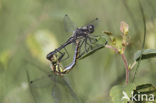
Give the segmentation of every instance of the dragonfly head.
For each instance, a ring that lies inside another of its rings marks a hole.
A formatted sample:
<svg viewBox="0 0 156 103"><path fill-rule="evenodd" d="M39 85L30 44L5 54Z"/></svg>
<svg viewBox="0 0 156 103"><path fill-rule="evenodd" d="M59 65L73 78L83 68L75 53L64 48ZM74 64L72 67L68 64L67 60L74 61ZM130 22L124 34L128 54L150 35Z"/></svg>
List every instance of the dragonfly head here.
<svg viewBox="0 0 156 103"><path fill-rule="evenodd" d="M94 25L88 25L87 28L89 33L93 33L94 31Z"/></svg>
<svg viewBox="0 0 156 103"><path fill-rule="evenodd" d="M56 60L58 60L57 55L52 55L49 59L53 65L54 64L58 61Z"/></svg>

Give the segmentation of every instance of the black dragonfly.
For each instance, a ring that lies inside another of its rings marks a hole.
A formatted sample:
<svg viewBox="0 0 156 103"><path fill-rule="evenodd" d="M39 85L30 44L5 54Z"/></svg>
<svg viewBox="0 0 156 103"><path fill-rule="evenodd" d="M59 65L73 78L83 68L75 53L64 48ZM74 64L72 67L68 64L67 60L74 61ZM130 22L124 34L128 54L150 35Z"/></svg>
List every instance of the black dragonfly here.
<svg viewBox="0 0 156 103"><path fill-rule="evenodd" d="M98 22L98 18L96 18L86 25L78 28L78 27L75 26L72 22L68 15L66 15L64 16L65 28L67 32L72 32L72 36L70 37L69 38L65 43L58 48L48 54L46 58L51 61L51 60L54 54L55 55L57 53L59 53L64 54L62 53L61 52L61 51L64 47L64 50L66 46L70 44L76 44L76 40L79 40L80 43L79 48L81 49L80 52L79 57L80 57L84 54L88 52L90 48L92 51L93 46L91 45L94 44L97 42L97 36L93 36L92 34L93 34L95 30L95 26ZM82 45L84 48L84 50L82 50ZM66 50L65 50L67 54L68 54Z"/></svg>

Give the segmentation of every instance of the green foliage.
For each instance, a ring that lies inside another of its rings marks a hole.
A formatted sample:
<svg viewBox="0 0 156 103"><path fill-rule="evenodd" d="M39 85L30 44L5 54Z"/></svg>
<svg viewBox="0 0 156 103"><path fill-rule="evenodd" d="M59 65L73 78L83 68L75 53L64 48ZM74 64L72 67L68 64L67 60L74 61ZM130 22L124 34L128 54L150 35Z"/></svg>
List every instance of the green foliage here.
<svg viewBox="0 0 156 103"><path fill-rule="evenodd" d="M125 92L129 98L131 95L131 93L134 89L135 91L136 85L134 84L129 84L127 85L119 85L112 87L111 92L110 90L110 95L112 98L113 103L126 103L130 100L123 98L122 97L124 96Z"/></svg>
<svg viewBox="0 0 156 103"><path fill-rule="evenodd" d="M141 55L141 50L140 50L135 53L134 58L135 61L139 61L140 57L142 59L140 60L148 59L156 57L156 50L154 49L146 49L145 51L144 49Z"/></svg>
<svg viewBox="0 0 156 103"><path fill-rule="evenodd" d="M134 84L129 84L127 85L118 85L113 87L110 92L110 95L112 98L113 103L152 103L150 102L155 103L156 101L155 99L156 95L156 87L151 84L145 84L137 85L137 86Z"/></svg>
<svg viewBox="0 0 156 103"><path fill-rule="evenodd" d="M151 84L143 84L136 86L136 88L133 92L133 94L135 97L137 101L136 102L134 98L133 102L137 103L141 103L139 102L144 103L152 103L150 102L155 103L156 102L155 97L156 99L156 87Z"/></svg>

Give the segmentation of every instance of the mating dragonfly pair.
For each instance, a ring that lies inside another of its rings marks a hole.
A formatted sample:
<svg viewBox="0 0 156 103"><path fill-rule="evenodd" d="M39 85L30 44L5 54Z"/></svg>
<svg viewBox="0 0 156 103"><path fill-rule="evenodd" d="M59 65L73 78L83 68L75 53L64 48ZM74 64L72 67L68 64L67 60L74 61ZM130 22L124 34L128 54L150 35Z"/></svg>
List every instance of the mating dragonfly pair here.
<svg viewBox="0 0 156 103"><path fill-rule="evenodd" d="M78 28L73 24L71 20L68 16L69 15L65 15L64 20L65 24L65 28L67 32L72 32L72 36L62 45L58 48L48 54L46 58L51 62L51 68L54 73L59 75L68 73L76 64L78 59L83 58L87 55L88 55L94 52L99 49L104 47L107 43L107 42L104 38L105 43L101 44L98 43L100 39L103 39L100 35L96 36L97 35L93 35L95 30L95 27L98 21L98 18L95 19L86 25ZM74 44L75 46L74 54L72 63L66 67L61 64L61 61L65 60L69 58L69 55L65 47L70 44ZM61 52L62 49L66 50L64 51L66 52ZM66 54L68 55L65 59L64 56Z"/></svg>

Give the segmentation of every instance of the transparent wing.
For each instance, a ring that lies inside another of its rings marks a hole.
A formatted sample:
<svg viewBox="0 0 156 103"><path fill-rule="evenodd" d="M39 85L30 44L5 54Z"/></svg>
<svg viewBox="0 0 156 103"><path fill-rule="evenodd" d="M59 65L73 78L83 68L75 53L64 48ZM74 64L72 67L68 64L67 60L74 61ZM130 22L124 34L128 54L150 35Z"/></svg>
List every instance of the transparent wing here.
<svg viewBox="0 0 156 103"><path fill-rule="evenodd" d="M96 18L94 19L83 26L93 25L95 29L97 27L99 22L99 18Z"/></svg>
<svg viewBox="0 0 156 103"><path fill-rule="evenodd" d="M54 85L52 89L52 95L53 99L55 102L56 103L61 103L62 101L62 96L63 96L60 89L58 85Z"/></svg>
<svg viewBox="0 0 156 103"><path fill-rule="evenodd" d="M72 99L75 99L73 100L78 102L79 100L78 96L77 95L74 91L73 89L66 79L68 79L61 76L57 76L55 79L56 81L56 85L54 85L52 92L53 99L54 97L56 100L54 101L59 101L57 99L60 98L67 97L64 95L70 95ZM61 92L60 89L62 86L63 90ZM64 97L59 97L62 96Z"/></svg>
<svg viewBox="0 0 156 103"><path fill-rule="evenodd" d="M28 67L29 71L30 72L26 71L26 74L30 90L31 94L33 97L34 101L38 103L38 102L40 103L40 100L44 100L45 99L46 101L46 98L50 98L50 100L55 100L56 103L60 101L66 100L64 99L67 98L67 95L70 95L71 99L75 99L73 100L77 101L77 97L78 98L76 94L69 83L66 81L64 77L55 75L51 70L51 72L46 71L46 72L43 70L41 70L45 68L39 68L40 66L40 64L35 62L36 63L32 63L31 64L33 68L29 68ZM39 78L33 75L38 71L41 72L43 72L41 77L40 75ZM36 72L34 73L35 72L31 69L35 69ZM27 63L30 63L30 62L27 61Z"/></svg>
<svg viewBox="0 0 156 103"><path fill-rule="evenodd" d="M62 83L65 85L66 89L67 92L70 93L71 96L76 102L80 101L80 100L77 95L74 91L70 84L67 82L66 78L62 78Z"/></svg>
<svg viewBox="0 0 156 103"><path fill-rule="evenodd" d="M64 27L66 32L69 33L73 33L71 32L75 31L76 27L77 28L76 26L72 21L67 14L64 16Z"/></svg>
<svg viewBox="0 0 156 103"><path fill-rule="evenodd" d="M43 76L34 80L31 80L30 83L31 87L36 88L44 88L53 84L53 83L49 77L47 76Z"/></svg>
<svg viewBox="0 0 156 103"><path fill-rule="evenodd" d="M96 45L95 48L91 49L86 53L84 53L81 55L80 55L78 59L80 59L80 60L85 58L89 56L99 50L100 50L106 46L102 45L98 44L100 45Z"/></svg>
<svg viewBox="0 0 156 103"><path fill-rule="evenodd" d="M81 47L81 52L78 58L79 59L83 59L89 56L97 51L102 49L103 48L104 48L107 43L107 41L105 37L106 36L101 36L103 35L99 36L92 36L92 39L97 41L94 42L96 43L91 43L91 41L88 45L88 42L86 46L84 44L83 46L85 47ZM81 43L82 45L83 40Z"/></svg>
<svg viewBox="0 0 156 103"><path fill-rule="evenodd" d="M30 77L28 71L26 70L25 69L26 73L27 80L28 82L29 90L32 96L34 103L37 103L37 101L35 97L35 95L32 88L31 87Z"/></svg>

